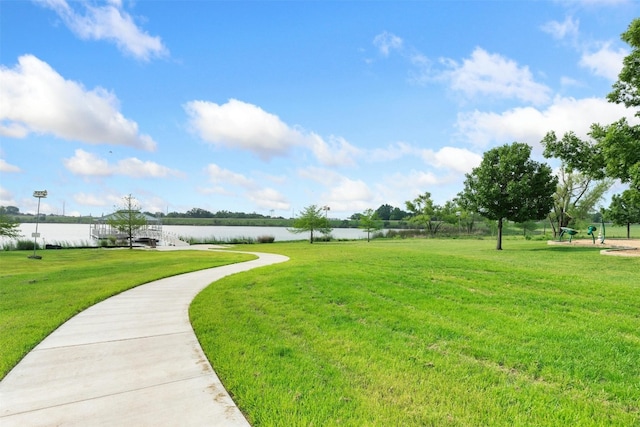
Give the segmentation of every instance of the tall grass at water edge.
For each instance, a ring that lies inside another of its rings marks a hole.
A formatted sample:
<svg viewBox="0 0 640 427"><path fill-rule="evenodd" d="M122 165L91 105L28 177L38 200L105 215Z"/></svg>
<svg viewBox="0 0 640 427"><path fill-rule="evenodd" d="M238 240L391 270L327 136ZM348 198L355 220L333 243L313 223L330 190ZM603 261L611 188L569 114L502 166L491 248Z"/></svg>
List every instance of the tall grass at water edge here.
<svg viewBox="0 0 640 427"><path fill-rule="evenodd" d="M192 322L203 347L219 376L253 426L430 426L560 426L640 426L640 259L599 255L599 247L547 246L545 242L505 240L503 252L494 250L495 241L419 239L371 242L327 243L312 245L301 242L261 246L260 251L282 253L291 257L291 261L219 280L198 296L191 307Z"/></svg>

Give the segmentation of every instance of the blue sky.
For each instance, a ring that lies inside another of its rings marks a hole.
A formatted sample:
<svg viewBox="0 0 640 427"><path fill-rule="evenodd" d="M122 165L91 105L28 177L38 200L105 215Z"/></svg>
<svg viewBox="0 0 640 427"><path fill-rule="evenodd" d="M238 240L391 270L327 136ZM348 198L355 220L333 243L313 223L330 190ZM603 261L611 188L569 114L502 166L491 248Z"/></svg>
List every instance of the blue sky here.
<svg viewBox="0 0 640 427"><path fill-rule="evenodd" d="M0 1L0 205L18 206L22 212L36 212L35 190L49 190L40 208L43 213L96 216L110 212L130 193L145 211L229 210L291 216L310 204L330 207L332 217L343 218L386 203L403 208L405 202L428 190L439 205L453 198L462 188L465 174L478 165L486 149L515 141L531 144L536 160L543 161L539 141L551 129L560 135L570 130L585 138L591 123L610 123L624 116L637 123L634 112L605 101L629 48L618 38L634 17L640 16L640 2L629 0L537 1L129 1Z"/></svg>

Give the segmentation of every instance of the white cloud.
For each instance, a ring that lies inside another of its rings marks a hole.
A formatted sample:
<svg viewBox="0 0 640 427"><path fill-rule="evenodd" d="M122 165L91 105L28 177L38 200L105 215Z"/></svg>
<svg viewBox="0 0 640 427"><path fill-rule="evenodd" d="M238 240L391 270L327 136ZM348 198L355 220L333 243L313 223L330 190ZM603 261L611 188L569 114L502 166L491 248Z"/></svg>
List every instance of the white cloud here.
<svg viewBox="0 0 640 427"><path fill-rule="evenodd" d="M569 77L564 76L560 78L560 82L561 86L565 87L578 86L583 86L583 84L582 83L574 79Z"/></svg>
<svg viewBox="0 0 640 427"><path fill-rule="evenodd" d="M367 184L361 180L354 180L343 177L338 184L331 187L327 193L322 195L322 198L332 211L337 211L341 212L346 211L360 211L370 207L374 198L374 194Z"/></svg>
<svg viewBox="0 0 640 427"><path fill-rule="evenodd" d="M137 158L136 157L119 160L114 168L114 173L136 178L163 178L172 176L177 177L183 177L184 174L176 170L158 164L150 161L143 161Z"/></svg>
<svg viewBox="0 0 640 427"><path fill-rule="evenodd" d="M241 174L222 168L215 164L209 164L206 169L207 174L209 177L210 181L216 184L228 184L245 188L254 188L256 185L254 181Z"/></svg>
<svg viewBox="0 0 640 427"><path fill-rule="evenodd" d="M373 162L383 162L396 160L405 156L415 154L417 150L409 144L401 141L390 144L385 148L380 148L374 149L369 151L367 155L368 159Z"/></svg>
<svg viewBox="0 0 640 427"><path fill-rule="evenodd" d="M102 196L98 196L91 194L80 192L82 193L77 193L72 196L75 202L81 205L88 206L94 206L98 207L107 206L109 202Z"/></svg>
<svg viewBox="0 0 640 427"><path fill-rule="evenodd" d="M203 101L191 101L183 106L189 117L190 127L205 141L229 148L237 148L250 151L264 159L269 159L275 156L284 155L291 147L301 144L304 139L303 135L280 120L278 116L266 112L257 106L230 98L226 104L219 105L211 102Z"/></svg>
<svg viewBox="0 0 640 427"><path fill-rule="evenodd" d="M392 50L396 50L401 49L403 44L403 40L399 37L385 30L383 33L376 35L373 41L374 46L378 49L383 56L388 56Z"/></svg>
<svg viewBox="0 0 640 427"><path fill-rule="evenodd" d="M552 21L546 23L540 28L545 32L549 34L555 38L560 40L564 39L568 37L573 38L577 37L579 33L579 20L573 20L573 17L567 16L564 22Z"/></svg>
<svg viewBox="0 0 640 427"><path fill-rule="evenodd" d="M431 172L420 171L414 169L404 172L398 172L385 177L384 182L377 184L377 193L383 197L383 203L388 203L393 206L397 206L404 210L406 201L414 198L419 194L429 191L433 194L433 189L442 187L449 180L440 178Z"/></svg>
<svg viewBox="0 0 640 427"><path fill-rule="evenodd" d="M16 202L13 197L13 195L10 191L5 188L1 186L0 187L0 206L16 206Z"/></svg>
<svg viewBox="0 0 640 427"><path fill-rule="evenodd" d="M303 169L299 169L297 173L300 178L307 179L326 185L333 185L339 182L343 179L343 175L335 171L323 168L311 166Z"/></svg>
<svg viewBox="0 0 640 427"><path fill-rule="evenodd" d="M463 149L452 147L444 147L437 151L429 150L422 150L422 157L427 164L440 168L444 168L461 173L469 173L473 168L478 166L481 162L482 156L465 149Z"/></svg>
<svg viewBox="0 0 640 427"><path fill-rule="evenodd" d="M535 104L542 104L549 101L550 93L550 88L542 84L535 82L529 68L525 66L519 66L516 62L498 54L491 54L481 48L476 48L470 58L463 60L462 65L452 60L446 59L442 62L451 69L443 72L440 77L448 81L452 90L461 92L469 97L484 96L489 96L501 98L514 98Z"/></svg>
<svg viewBox="0 0 640 427"><path fill-rule="evenodd" d="M60 138L92 144L103 144L124 145L147 150L155 149L156 144L148 135L139 135L137 123L127 119L118 111L118 100L113 94L101 88L88 91L80 84L62 77L46 63L31 55L20 56L18 65L14 69L0 68L0 78L3 83L0 87L0 135L21 138L31 133L50 134Z"/></svg>
<svg viewBox="0 0 640 427"><path fill-rule="evenodd" d="M104 176L121 175L136 178L162 178L171 176L180 177L184 175L180 172L150 161L143 161L134 157L120 160L115 165L111 165L108 161L94 154L78 149L75 153L73 157L62 160L67 170L76 175L87 176Z"/></svg>
<svg viewBox="0 0 640 427"><path fill-rule="evenodd" d="M257 207L263 209L284 210L288 210L292 207L286 197L276 190L271 188L266 188L246 192L247 196Z"/></svg>
<svg viewBox="0 0 640 427"><path fill-rule="evenodd" d="M629 54L623 47L616 50L611 48L611 43L607 42L602 44L599 50L592 52L583 54L579 63L580 66L587 68L594 74L605 78L611 81L616 81L623 65L623 58Z"/></svg>
<svg viewBox="0 0 640 427"><path fill-rule="evenodd" d="M264 160L268 160L276 156L285 156L293 147L303 147L311 150L321 164L329 166L347 166L356 164L352 156L360 154L360 150L341 137L331 136L327 142L317 134L308 132L299 127L291 127L284 122L276 115L267 112L257 106L234 99L230 99L226 104L219 105L211 102L203 101L192 101L185 104L184 108L189 118L189 124L193 131L198 134L200 138L217 146L240 149L252 152Z"/></svg>
<svg viewBox="0 0 640 427"><path fill-rule="evenodd" d="M120 50L137 58L146 61L153 57L162 57L168 55L168 51L159 37L149 35L138 27L131 16L123 10L121 1L109 1L106 5L95 6L85 1L69 3L65 0L36 0L36 2L55 11L69 29L81 39L90 40L106 40L115 43ZM71 5L81 5L84 9L85 14L77 13Z"/></svg>
<svg viewBox="0 0 640 427"><path fill-rule="evenodd" d="M64 167L75 175L90 176L109 176L113 174L113 172L107 160L103 159L92 153L77 148L73 157L63 160Z"/></svg>
<svg viewBox="0 0 640 427"><path fill-rule="evenodd" d="M622 105L609 103L603 98L590 98L580 99L556 97L551 105L542 111L532 107L522 107L511 109L500 114L491 112L484 112L476 111L459 114L457 125L460 135L465 141L474 145L483 147L494 146L515 141L527 143L534 146L539 143L546 133L553 130L560 135L573 130L580 138L586 138L592 123L610 124L626 116L631 124L640 122L632 110L627 109Z"/></svg>
<svg viewBox="0 0 640 427"><path fill-rule="evenodd" d="M239 187L245 191L243 197L247 198L251 201L260 209L288 210L290 205L286 197L276 190L272 188L266 187L262 188L256 181L241 174L221 167L215 164L209 164L206 169L207 174L214 187L201 190L206 194L215 194L239 196L237 191L232 192L226 187L230 186Z"/></svg>
<svg viewBox="0 0 640 427"><path fill-rule="evenodd" d="M15 173L22 172L22 170L17 166L10 164L5 160L1 158L0 159L0 172L7 173Z"/></svg>
<svg viewBox="0 0 640 427"><path fill-rule="evenodd" d="M361 150L352 145L342 137L331 136L327 142L316 134L311 134L308 140L310 147L318 160L325 166L352 166L356 164L354 157L360 154Z"/></svg>

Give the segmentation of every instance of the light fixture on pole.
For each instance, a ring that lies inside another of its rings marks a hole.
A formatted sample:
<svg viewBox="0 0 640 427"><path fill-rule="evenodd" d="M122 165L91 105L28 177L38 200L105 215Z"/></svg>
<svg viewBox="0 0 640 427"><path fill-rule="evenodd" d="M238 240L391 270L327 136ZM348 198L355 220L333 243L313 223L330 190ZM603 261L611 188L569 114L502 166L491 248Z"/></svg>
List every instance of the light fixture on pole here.
<svg viewBox="0 0 640 427"><path fill-rule="evenodd" d="M37 238L41 236L38 234L39 212L41 199L47 197L47 190L41 191L34 191L33 196L34 197L38 198L38 203L36 219L36 229L34 233L31 234L34 239L34 251L33 255L30 255L29 258L36 259L40 259L43 257L36 255L37 242Z"/></svg>

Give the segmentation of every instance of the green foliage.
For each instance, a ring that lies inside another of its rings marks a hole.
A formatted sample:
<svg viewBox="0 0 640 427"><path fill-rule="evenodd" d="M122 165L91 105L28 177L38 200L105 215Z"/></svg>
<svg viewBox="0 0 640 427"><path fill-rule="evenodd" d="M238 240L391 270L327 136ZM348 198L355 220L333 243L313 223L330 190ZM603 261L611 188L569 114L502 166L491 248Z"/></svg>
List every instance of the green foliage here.
<svg viewBox="0 0 640 427"><path fill-rule="evenodd" d="M388 204L382 204L376 211L377 216L382 220L386 221L390 220L391 214L393 210L392 206Z"/></svg>
<svg viewBox="0 0 640 427"><path fill-rule="evenodd" d="M28 250L30 251L34 250L34 245L37 250L41 249L40 245L32 240L18 239L15 246L16 250Z"/></svg>
<svg viewBox="0 0 640 427"><path fill-rule="evenodd" d="M370 241L370 237L371 233L381 229L382 228L382 224L378 217L376 212L371 209L367 209L360 215L359 224L359 228L363 229L367 234L367 241Z"/></svg>
<svg viewBox="0 0 640 427"><path fill-rule="evenodd" d="M599 247L589 248L549 246L544 242L513 240L509 252L491 251L491 242L476 240L417 239L329 244L320 246L290 243L265 246L263 250L288 255L291 261L223 279L199 294L191 306L190 316L198 338L214 368L252 425L279 426L604 426L628 426L640 424L640 363L638 340L640 295L636 278L640 259L600 256Z"/></svg>
<svg viewBox="0 0 640 427"><path fill-rule="evenodd" d="M12 206L0 206L0 215L19 215L20 211L18 207Z"/></svg>
<svg viewBox="0 0 640 427"><path fill-rule="evenodd" d="M470 173L466 175L465 188L460 196L470 208L486 218L498 222L498 232L496 249L502 249L502 224L504 219L517 222L544 218L550 211L553 205L553 197L558 181L552 174L551 168L547 165L530 160L531 147L526 144L516 142L510 145L505 145L490 150L485 153L481 164Z"/></svg>
<svg viewBox="0 0 640 427"><path fill-rule="evenodd" d="M589 135L594 141L582 141L571 132L566 133L562 139L558 140L552 131L541 141L545 146L545 156L559 158L571 169L575 169L595 179L601 179L605 176L629 183L632 188L640 191L640 125L631 126L625 118L609 125L593 124ZM630 54L623 59L623 68L619 74L618 81L614 83L613 90L607 97L610 102L622 104L628 107L640 107L640 19L634 19L625 33L621 35L622 40L628 43L632 49ZM640 110L635 115L640 117Z"/></svg>
<svg viewBox="0 0 640 427"><path fill-rule="evenodd" d="M627 227L627 238L630 238L630 225L634 223L640 223L640 191L630 189L625 191L620 195L614 195L609 208L606 212L606 217L617 225L619 225Z"/></svg>
<svg viewBox="0 0 640 427"><path fill-rule="evenodd" d="M584 174L577 172L572 172L562 165L558 172L559 182L556 191L553 196L554 202L552 211L549 215L549 219L553 229L554 236L558 235L562 227L574 227L578 222L587 220L592 212L594 212L596 204L601 201L604 194L612 186L612 180L608 179L599 180L595 180Z"/></svg>
<svg viewBox="0 0 640 427"><path fill-rule="evenodd" d="M607 126L593 124L591 134L597 141L605 160L604 169L607 176L615 179L619 179L625 183L630 183L633 188L640 190L640 125L632 126L628 124L627 120L624 118L616 122Z"/></svg>
<svg viewBox="0 0 640 427"><path fill-rule="evenodd" d="M0 237L12 238L16 238L20 236L19 224L11 219L6 215L0 213Z"/></svg>
<svg viewBox="0 0 640 427"><path fill-rule="evenodd" d="M397 207L394 207L388 204L382 204L375 212L380 220L387 221L399 221L404 219L409 216L408 212L404 211Z"/></svg>
<svg viewBox="0 0 640 427"><path fill-rule="evenodd" d="M117 210L108 221L109 225L126 235L129 243L129 248L132 249L133 245L133 238L136 232L147 224L147 221L144 215L140 212L140 208L136 200L130 195L123 197L123 204L121 209Z"/></svg>
<svg viewBox="0 0 640 427"><path fill-rule="evenodd" d="M547 158L553 157L562 160L564 169L570 174L577 170L594 179L602 179L605 177L604 166L606 162L602 151L602 147L593 142L580 139L572 132L568 132L563 135L562 139L558 139L555 132L551 131L542 139L541 143L544 147L543 155Z"/></svg>
<svg viewBox="0 0 640 427"><path fill-rule="evenodd" d="M310 237L309 242L314 243L314 231L318 231L321 233L326 235L330 233L332 229L326 216L326 210L323 208L315 205L311 205L304 208L298 217L294 220L293 227L290 231L295 233L310 232ZM322 213L324 209L325 214Z"/></svg>
<svg viewBox="0 0 640 427"><path fill-rule="evenodd" d="M405 204L407 209L411 215L409 219L410 222L427 229L431 237L435 237L442 224L442 220L441 216L442 212L442 208L434 203L429 192L426 192L412 201L406 201Z"/></svg>
<svg viewBox="0 0 640 427"><path fill-rule="evenodd" d="M640 18L636 18L630 24L627 30L621 35L621 39L627 43L632 48L631 53L623 59L623 67L619 75L618 80L614 83L612 92L607 97L610 102L621 103L628 107L640 107ZM640 115L639 111L636 115Z"/></svg>

